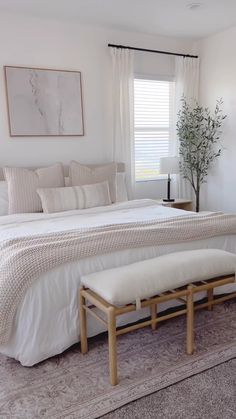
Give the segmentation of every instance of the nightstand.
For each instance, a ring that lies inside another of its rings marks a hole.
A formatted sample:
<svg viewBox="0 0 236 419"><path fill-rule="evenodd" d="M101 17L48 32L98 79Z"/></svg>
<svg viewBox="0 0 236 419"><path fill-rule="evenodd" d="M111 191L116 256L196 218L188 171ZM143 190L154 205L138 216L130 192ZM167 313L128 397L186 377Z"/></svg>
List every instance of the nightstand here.
<svg viewBox="0 0 236 419"><path fill-rule="evenodd" d="M179 199L175 199L175 201L171 202L165 202L161 199L157 199L156 202L160 205L164 206L171 207L188 211L193 211L192 201L191 200Z"/></svg>

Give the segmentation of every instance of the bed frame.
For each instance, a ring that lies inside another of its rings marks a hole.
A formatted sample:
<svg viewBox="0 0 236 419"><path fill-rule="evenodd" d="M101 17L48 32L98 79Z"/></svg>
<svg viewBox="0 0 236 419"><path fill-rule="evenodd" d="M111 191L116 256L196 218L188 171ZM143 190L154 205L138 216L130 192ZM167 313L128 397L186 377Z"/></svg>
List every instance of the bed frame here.
<svg viewBox="0 0 236 419"><path fill-rule="evenodd" d="M117 172L120 173L125 173L125 164L120 162L118 162L117 165ZM69 175L69 166L67 165L63 165L64 169L64 173L65 177L68 177ZM87 167L94 168L104 165L102 163L100 164L85 164ZM22 166L18 166L19 167L23 167L27 168L31 170L35 170L42 167L46 167L52 164L48 164L47 166L30 167ZM0 167L0 181L1 181L5 180L4 176L3 169L4 168ZM18 167L14 165L13 165L6 165L12 167ZM107 163L103 163L105 164Z"/></svg>

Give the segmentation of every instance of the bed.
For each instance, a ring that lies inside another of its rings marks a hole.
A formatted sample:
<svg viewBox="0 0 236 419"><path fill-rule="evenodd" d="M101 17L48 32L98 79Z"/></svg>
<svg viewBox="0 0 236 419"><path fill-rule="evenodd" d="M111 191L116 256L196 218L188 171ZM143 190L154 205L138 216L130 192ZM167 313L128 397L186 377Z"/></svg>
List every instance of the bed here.
<svg viewBox="0 0 236 419"><path fill-rule="evenodd" d="M138 261L177 251L201 248L217 248L236 253L236 234L225 234L211 237L205 239L161 245L128 248L103 254L96 255L58 266L44 273L30 286L16 310L10 337L6 343L0 345L0 352L17 360L24 366L30 366L59 353L79 341L78 292L82 275L132 263ZM137 222L146 222L156 219L181 219L178 217L199 217L198 214L161 206L154 201L145 199L117 203L104 207L49 214L40 213L7 215L0 217L0 244L9 239L22 238L50 233L65 232L80 228L95 228L106 225L121 225ZM143 311L123 316L120 325L135 321L146 316L147 312ZM90 337L103 332L101 325L89 318L88 331ZM221 293L235 291L236 286L231 285L217 291ZM159 308L165 310L169 305L164 304Z"/></svg>

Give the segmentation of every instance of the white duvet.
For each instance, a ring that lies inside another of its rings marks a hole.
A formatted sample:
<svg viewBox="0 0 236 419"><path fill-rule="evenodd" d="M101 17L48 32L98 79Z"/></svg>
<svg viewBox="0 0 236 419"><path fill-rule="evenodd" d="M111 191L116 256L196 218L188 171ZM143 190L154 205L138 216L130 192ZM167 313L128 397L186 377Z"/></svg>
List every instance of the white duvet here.
<svg viewBox="0 0 236 419"><path fill-rule="evenodd" d="M0 352L20 361L22 365L31 366L51 356L58 354L73 344L79 341L78 294L81 275L127 264L172 252L200 248L220 248L236 254L236 235L231 235L191 242L126 250L88 258L61 266L41 276L27 292L16 313L11 337L7 344L0 346ZM0 241L12 238L51 232L70 230L74 228L97 226L101 225L154 219L193 214L176 209L159 206L153 200L135 200L104 207L53 214L19 214L0 217ZM88 318L88 326L89 336L95 335L103 331L102 326L92 318ZM135 321L149 313L144 310L141 312L133 313L123 316L119 324ZM227 286L217 292L226 292L232 290L234 286ZM166 309L171 303L163 305L160 309Z"/></svg>

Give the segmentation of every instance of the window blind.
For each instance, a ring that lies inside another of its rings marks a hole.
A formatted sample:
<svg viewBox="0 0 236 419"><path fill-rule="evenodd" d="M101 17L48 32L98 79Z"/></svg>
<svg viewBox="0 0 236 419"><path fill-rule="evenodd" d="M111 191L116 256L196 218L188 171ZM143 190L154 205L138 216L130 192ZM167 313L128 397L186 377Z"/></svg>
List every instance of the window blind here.
<svg viewBox="0 0 236 419"><path fill-rule="evenodd" d="M142 181L159 179L159 171L160 157L167 157L170 153L170 141L173 119L174 81L135 78L134 83L134 117L135 139L135 177L136 181Z"/></svg>

